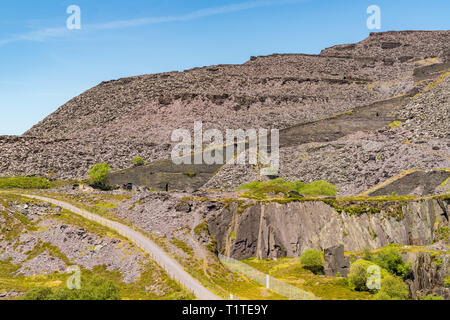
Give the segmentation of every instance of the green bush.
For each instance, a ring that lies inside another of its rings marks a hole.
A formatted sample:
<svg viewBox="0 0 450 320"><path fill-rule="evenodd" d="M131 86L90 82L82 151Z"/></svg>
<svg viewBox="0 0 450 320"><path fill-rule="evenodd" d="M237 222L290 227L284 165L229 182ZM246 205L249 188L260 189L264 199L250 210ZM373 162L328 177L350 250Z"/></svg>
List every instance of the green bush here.
<svg viewBox="0 0 450 320"><path fill-rule="evenodd" d="M271 180L267 182L255 181L241 186L236 190L248 190L255 194L276 193L282 193L286 195L291 191L294 191L304 195L313 196L336 196L337 192L337 188L331 184L325 181L317 181L309 183L299 182L301 181L292 182L288 182L282 178L276 178L278 179Z"/></svg>
<svg viewBox="0 0 450 320"><path fill-rule="evenodd" d="M121 300L120 289L112 282L102 278L97 278L89 281L82 281L82 286L80 290L71 290L67 288L63 288L53 289L45 287L37 288L30 291L24 296L24 300Z"/></svg>
<svg viewBox="0 0 450 320"><path fill-rule="evenodd" d="M324 263L321 251L309 249L310 250L307 250L302 254L300 258L300 262L303 266L306 269L311 271L316 274L322 274L323 272Z"/></svg>
<svg viewBox="0 0 450 320"><path fill-rule="evenodd" d="M369 267L375 265L372 261L358 260L351 264L350 271L348 276L348 280L350 285L354 290L361 291L366 291L373 292L374 290L369 289L367 286L367 281L371 275L367 271ZM385 277L389 273L385 270L381 268L381 278Z"/></svg>
<svg viewBox="0 0 450 320"><path fill-rule="evenodd" d="M137 157L133 158L131 162L134 167L136 167L145 165L145 160L141 157Z"/></svg>
<svg viewBox="0 0 450 320"><path fill-rule="evenodd" d="M392 275L386 275L382 280L381 284L381 288L375 296L374 298L377 300L407 300L409 297L409 290L407 285L399 278Z"/></svg>
<svg viewBox="0 0 450 320"><path fill-rule="evenodd" d="M391 246L387 246L382 249L372 261L376 263L376 264L390 272L391 274L396 275L401 277L405 277L411 270L411 266L409 263L407 264L404 263L401 255L395 247Z"/></svg>
<svg viewBox="0 0 450 320"><path fill-rule="evenodd" d="M39 177L6 177L4 178L0 178L0 189L48 189L52 187L52 183L47 180L47 179Z"/></svg>
<svg viewBox="0 0 450 320"><path fill-rule="evenodd" d="M110 171L110 166L106 163L100 163L102 164L97 164L93 166L93 168L89 171L90 179L90 184L97 188L106 189L108 188L107 182L108 180L108 175Z"/></svg>

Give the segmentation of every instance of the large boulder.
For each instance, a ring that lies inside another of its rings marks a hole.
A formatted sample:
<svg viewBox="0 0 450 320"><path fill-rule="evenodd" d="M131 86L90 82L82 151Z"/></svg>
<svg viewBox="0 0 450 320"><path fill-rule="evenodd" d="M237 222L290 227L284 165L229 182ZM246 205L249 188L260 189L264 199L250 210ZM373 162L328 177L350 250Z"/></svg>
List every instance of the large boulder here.
<svg viewBox="0 0 450 320"><path fill-rule="evenodd" d="M177 202L177 204L175 206L175 210L178 212L182 212L189 213L191 210L191 206L188 202L184 201L180 200L182 201Z"/></svg>
<svg viewBox="0 0 450 320"><path fill-rule="evenodd" d="M344 245L339 245L328 248L324 250L324 271L325 275L332 276L341 275L339 276L347 277L350 267L350 262L344 255Z"/></svg>

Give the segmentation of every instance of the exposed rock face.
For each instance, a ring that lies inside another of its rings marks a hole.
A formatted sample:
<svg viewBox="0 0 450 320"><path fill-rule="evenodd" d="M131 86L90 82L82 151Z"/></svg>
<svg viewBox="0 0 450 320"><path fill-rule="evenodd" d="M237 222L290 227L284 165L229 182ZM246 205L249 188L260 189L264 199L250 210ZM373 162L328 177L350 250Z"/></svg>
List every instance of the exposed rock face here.
<svg viewBox="0 0 450 320"><path fill-rule="evenodd" d="M350 262L344 255L344 245L339 245L324 249L324 271L325 275L334 276L339 275L346 278L350 270Z"/></svg>
<svg viewBox="0 0 450 320"><path fill-rule="evenodd" d="M350 251L360 251L366 248L379 248L391 243L403 245L428 245L437 239L436 230L440 227L450 225L443 210L436 200L423 200L399 204L391 203L380 209L379 213L369 213L355 214L347 213L344 208L340 214L331 206L321 201L313 202L293 202L285 204L271 203L263 205L256 204L240 213L237 204L232 204L208 220L208 224L211 234L216 238L219 251L238 259L256 257L260 259L282 257L298 257L307 249L323 249L342 244Z"/></svg>
<svg viewBox="0 0 450 320"><path fill-rule="evenodd" d="M408 285L413 299L417 299L423 296L434 294L442 297L447 300L450 300L450 288L444 288L444 279L450 275L450 256L447 254L440 255L432 257L431 253L423 252L419 252L417 253L409 253L404 259L408 261L412 261L412 280L408 280Z"/></svg>

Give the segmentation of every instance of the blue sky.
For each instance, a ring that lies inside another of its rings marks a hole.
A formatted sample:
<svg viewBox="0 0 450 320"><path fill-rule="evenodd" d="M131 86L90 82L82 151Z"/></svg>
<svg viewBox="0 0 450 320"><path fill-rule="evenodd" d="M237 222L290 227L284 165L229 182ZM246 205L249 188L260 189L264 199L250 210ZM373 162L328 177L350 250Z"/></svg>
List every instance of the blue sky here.
<svg viewBox="0 0 450 320"><path fill-rule="evenodd" d="M450 30L450 0L413 1L399 0L238 0L182 0L72 0L68 1L0 0L0 134L16 135L21 134L67 101L102 81L136 75L186 69L199 66L227 63L243 63L253 55L265 55L273 53L319 53L321 49L335 44L356 42L366 38L371 31L366 28L367 6L374 4L381 8L382 28L378 31L415 29L428 30ZM66 12L68 5L78 5L81 9L81 30L66 30L66 21L69 16Z"/></svg>

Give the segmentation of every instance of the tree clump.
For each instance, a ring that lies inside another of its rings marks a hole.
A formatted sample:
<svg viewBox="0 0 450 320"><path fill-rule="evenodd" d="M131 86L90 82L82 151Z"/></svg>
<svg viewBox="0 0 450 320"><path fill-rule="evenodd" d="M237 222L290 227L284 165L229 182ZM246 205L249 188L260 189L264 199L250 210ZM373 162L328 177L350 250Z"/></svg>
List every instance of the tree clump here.
<svg viewBox="0 0 450 320"><path fill-rule="evenodd" d="M411 263L404 263L401 255L396 247L392 245L389 245L385 247L373 258L370 260L372 261L392 274L400 277L405 278L411 270Z"/></svg>
<svg viewBox="0 0 450 320"><path fill-rule="evenodd" d="M323 274L324 262L321 251L309 249L310 250L307 250L302 254L300 258L300 262L303 266L306 269L316 274Z"/></svg>
<svg viewBox="0 0 450 320"><path fill-rule="evenodd" d="M90 183L93 187L105 190L109 189L108 182L108 175L110 171L110 166L106 163L101 163L93 166L93 168L89 171L90 179Z"/></svg>

